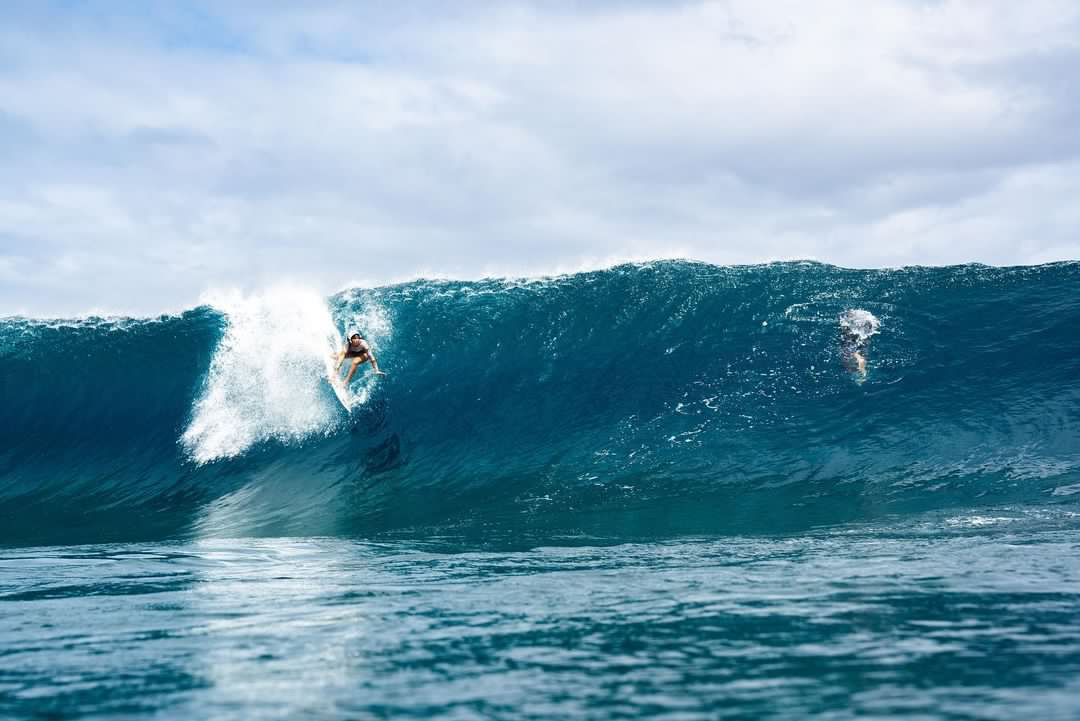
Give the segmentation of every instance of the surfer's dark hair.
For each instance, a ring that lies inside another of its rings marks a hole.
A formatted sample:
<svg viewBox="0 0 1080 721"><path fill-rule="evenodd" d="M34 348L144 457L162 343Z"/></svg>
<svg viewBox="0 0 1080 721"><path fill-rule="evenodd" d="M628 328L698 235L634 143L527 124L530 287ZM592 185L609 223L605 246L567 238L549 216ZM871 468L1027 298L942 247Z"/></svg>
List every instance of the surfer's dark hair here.
<svg viewBox="0 0 1080 721"><path fill-rule="evenodd" d="M353 334L349 336L349 338L350 342L353 338L362 338L361 334L354 332Z"/></svg>

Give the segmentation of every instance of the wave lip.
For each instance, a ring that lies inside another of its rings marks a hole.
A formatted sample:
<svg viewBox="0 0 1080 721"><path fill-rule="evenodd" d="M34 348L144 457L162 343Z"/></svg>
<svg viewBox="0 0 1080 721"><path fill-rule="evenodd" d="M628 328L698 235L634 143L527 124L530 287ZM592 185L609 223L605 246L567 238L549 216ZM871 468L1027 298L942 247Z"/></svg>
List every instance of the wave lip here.
<svg viewBox="0 0 1080 721"><path fill-rule="evenodd" d="M49 323L17 319L0 321L0 381L9 410L0 421L0 542L62 538L75 529L83 541L122 535L365 534L435 526L590 529L600 533L766 532L916 510L995 503L1076 504L1080 465L1078 264L1001 269L972 266L858 272L806 262L735 268L667 261L534 281L422 281L343 293L327 299L297 287L221 297L180 316L143 320ZM376 380L362 371L355 389L364 402L350 412L341 408L325 381L325 362L346 330L364 332L390 376ZM844 333L858 334L869 365L862 385L844 366Z"/></svg>
<svg viewBox="0 0 1080 721"><path fill-rule="evenodd" d="M283 289L249 297L234 295L216 299L211 303L226 317L226 329L214 352L202 392L195 402L190 422L180 439L194 461L201 463L237 456L259 442L274 440L286 443L295 442L316 433L330 433L337 414L321 390L320 380L325 377L325 357L334 351L336 331L325 301L317 295L294 289Z"/></svg>

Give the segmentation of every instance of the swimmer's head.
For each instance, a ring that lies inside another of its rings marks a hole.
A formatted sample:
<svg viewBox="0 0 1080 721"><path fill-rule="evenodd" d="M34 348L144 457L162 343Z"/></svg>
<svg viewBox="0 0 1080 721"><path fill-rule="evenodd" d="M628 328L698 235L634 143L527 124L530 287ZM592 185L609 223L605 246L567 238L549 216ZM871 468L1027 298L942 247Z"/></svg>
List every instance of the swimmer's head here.
<svg viewBox="0 0 1080 721"><path fill-rule="evenodd" d="M845 337L850 337L863 342L869 341L870 337L878 333L880 326L880 320L868 311L861 309L850 309L841 314L839 321L841 332Z"/></svg>

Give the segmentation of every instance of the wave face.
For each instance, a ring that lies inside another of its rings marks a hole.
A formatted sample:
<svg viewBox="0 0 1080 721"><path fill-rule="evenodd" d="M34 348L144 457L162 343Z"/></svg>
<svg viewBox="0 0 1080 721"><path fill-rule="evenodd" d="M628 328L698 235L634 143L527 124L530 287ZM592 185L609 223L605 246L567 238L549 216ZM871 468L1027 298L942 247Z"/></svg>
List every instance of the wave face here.
<svg viewBox="0 0 1080 721"><path fill-rule="evenodd" d="M152 319L0 320L0 544L22 544L189 536L479 533L590 534L620 537L692 533L768 533L959 506L1076 504L1080 487L1080 263L999 269L980 266L857 271L810 263L733 267L661 261L545 280L427 281L345 292L327 300L297 288L223 298L180 315ZM342 407L325 381L325 360L338 333L357 329L366 336L388 377L361 371L351 412ZM867 360L865 377L849 362L856 351Z"/></svg>

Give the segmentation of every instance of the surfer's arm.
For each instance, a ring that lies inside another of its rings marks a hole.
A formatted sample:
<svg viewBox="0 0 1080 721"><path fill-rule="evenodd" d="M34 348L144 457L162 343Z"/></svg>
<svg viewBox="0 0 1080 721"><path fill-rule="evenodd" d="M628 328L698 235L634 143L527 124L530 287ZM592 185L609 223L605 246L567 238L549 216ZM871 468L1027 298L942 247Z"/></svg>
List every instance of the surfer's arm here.
<svg viewBox="0 0 1080 721"><path fill-rule="evenodd" d="M342 365L346 355L346 351L343 350L338 353L337 358L337 364L334 371L339 371Z"/></svg>
<svg viewBox="0 0 1080 721"><path fill-rule="evenodd" d="M385 373L380 370L376 359L369 347L368 352L368 356L370 360L372 368L374 373L380 375L385 375Z"/></svg>
<svg viewBox="0 0 1080 721"><path fill-rule="evenodd" d="M370 362L373 372L378 375L385 375L385 373L379 369L378 363L370 346L364 341L363 347L367 357L366 359Z"/></svg>

